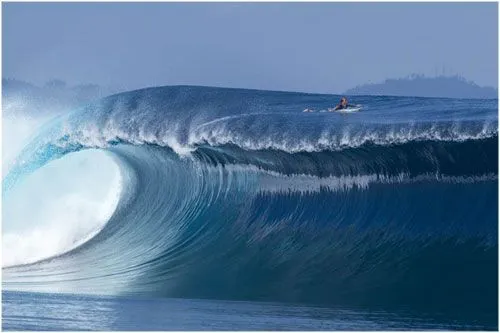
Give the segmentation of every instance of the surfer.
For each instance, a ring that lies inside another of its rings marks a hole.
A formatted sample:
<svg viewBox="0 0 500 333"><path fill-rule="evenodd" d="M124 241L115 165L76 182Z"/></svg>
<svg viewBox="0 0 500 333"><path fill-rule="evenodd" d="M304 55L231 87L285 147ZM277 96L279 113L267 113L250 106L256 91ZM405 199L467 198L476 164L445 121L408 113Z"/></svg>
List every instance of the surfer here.
<svg viewBox="0 0 500 333"><path fill-rule="evenodd" d="M342 97L339 104L333 109L335 110L348 109L346 108L350 107L352 106L348 104L348 101L346 97Z"/></svg>

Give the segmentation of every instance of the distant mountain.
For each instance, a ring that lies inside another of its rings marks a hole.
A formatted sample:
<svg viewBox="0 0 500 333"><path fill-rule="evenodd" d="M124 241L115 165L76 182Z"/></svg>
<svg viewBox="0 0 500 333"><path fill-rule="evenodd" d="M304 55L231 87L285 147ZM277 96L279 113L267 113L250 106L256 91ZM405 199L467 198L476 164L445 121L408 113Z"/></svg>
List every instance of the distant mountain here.
<svg viewBox="0 0 500 333"><path fill-rule="evenodd" d="M459 76L449 76L427 77L415 74L405 78L395 79L386 79L383 83L367 84L350 89L345 92L346 95L376 95L399 96L434 97L467 98L480 99L498 98L498 90L492 87L481 87L474 83Z"/></svg>
<svg viewBox="0 0 500 333"><path fill-rule="evenodd" d="M37 86L30 83L14 79L9 79L3 78L2 81L3 112L7 114L14 113L25 112L36 114L66 112L96 100L117 92L112 89L90 84L84 85L68 86L65 81L57 80L48 81L44 86Z"/></svg>

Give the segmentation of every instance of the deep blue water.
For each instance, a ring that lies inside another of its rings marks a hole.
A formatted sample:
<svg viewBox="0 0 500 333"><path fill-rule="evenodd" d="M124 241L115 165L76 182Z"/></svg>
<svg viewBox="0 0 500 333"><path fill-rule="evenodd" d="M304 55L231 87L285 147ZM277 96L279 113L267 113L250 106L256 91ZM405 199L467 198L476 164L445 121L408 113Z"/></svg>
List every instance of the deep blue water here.
<svg viewBox="0 0 500 333"><path fill-rule="evenodd" d="M396 313L380 310L367 310L352 308L323 307L307 305L253 302L157 298L141 298L34 293L3 292L3 330L35 330L39 331L52 330L64 331L69 330L104 330L108 331L185 330L193 331L204 330L327 330L339 330L491 330L494 326L485 326L478 320L462 319L453 319L442 316L427 317L403 309Z"/></svg>
<svg viewBox="0 0 500 333"><path fill-rule="evenodd" d="M30 207L17 201L27 197L27 180L51 166L55 173L78 181L83 163L69 163L79 154L88 150L90 163L106 169L117 166L121 179L118 204L111 217L96 228L83 224L69 229L66 223L86 214L83 209L61 221L60 232L70 244L43 258L35 256L47 248L23 247L27 250L13 252L9 267L3 267L3 290L4 329L102 329L110 330L187 329L497 329L498 309L498 100L473 100L393 97L358 97L350 102L363 105L360 112L348 114L322 112L335 104L339 96L196 87L162 87L115 95L65 115L45 126L23 151L3 181L4 206L13 211ZM21 241L37 227L42 234L60 226L43 215L26 225L10 219L4 217L4 235L15 235ZM66 187L53 179L40 177L37 187ZM98 192L109 187L104 181L85 190ZM64 202L46 198L49 207ZM95 296L70 296L58 293L83 294ZM109 159L102 159L96 152L105 152ZM17 293L13 291L41 292L50 294ZM313 107L314 113L301 112Z"/></svg>

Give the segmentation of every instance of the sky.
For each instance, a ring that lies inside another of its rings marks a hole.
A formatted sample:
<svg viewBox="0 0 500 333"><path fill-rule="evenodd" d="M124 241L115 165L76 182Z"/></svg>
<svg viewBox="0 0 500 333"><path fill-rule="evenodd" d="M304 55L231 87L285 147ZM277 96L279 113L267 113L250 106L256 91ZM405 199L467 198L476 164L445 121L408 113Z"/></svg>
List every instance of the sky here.
<svg viewBox="0 0 500 333"><path fill-rule="evenodd" d="M52 79L62 79L71 84L91 83L128 90L153 86L183 84L326 93L339 93L360 84L380 82L387 78L398 78L413 73L429 75L442 74L460 74L482 86L498 86L498 3L2 3L2 76L41 84Z"/></svg>

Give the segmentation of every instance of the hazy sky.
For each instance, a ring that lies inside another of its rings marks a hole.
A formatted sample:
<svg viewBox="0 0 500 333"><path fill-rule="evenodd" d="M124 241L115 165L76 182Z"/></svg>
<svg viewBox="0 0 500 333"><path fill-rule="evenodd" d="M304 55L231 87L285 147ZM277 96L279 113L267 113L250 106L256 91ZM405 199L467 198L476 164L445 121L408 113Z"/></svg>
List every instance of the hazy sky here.
<svg viewBox="0 0 500 333"><path fill-rule="evenodd" d="M447 73L459 73L481 85L498 86L498 11L495 3L219 3L3 3L3 77L17 78L40 84L56 77L71 84L92 83L129 89L160 85L186 84L316 92L341 92L358 84L380 81L389 77L400 77L415 72L431 75L446 66Z"/></svg>

